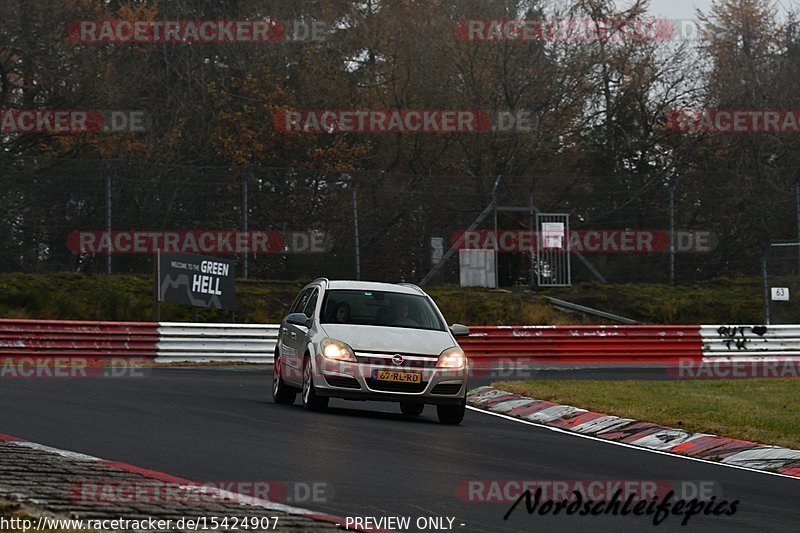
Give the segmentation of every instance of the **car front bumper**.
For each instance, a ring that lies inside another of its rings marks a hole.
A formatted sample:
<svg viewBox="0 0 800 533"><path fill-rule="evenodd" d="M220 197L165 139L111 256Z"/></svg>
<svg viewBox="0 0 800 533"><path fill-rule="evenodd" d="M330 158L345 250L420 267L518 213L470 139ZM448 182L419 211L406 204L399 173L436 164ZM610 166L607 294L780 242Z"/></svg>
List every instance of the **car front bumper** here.
<svg viewBox="0 0 800 533"><path fill-rule="evenodd" d="M410 366L399 366L383 363L360 363L333 362L317 354L314 382L318 395L352 400L369 401L382 401L444 405L458 405L463 403L466 393L468 372L466 367L461 369L443 369L435 368L436 357L430 356L424 363L421 357ZM421 375L420 383L398 383L378 380L376 374L380 369L394 373L412 373ZM362 354L357 354L359 361L363 359Z"/></svg>

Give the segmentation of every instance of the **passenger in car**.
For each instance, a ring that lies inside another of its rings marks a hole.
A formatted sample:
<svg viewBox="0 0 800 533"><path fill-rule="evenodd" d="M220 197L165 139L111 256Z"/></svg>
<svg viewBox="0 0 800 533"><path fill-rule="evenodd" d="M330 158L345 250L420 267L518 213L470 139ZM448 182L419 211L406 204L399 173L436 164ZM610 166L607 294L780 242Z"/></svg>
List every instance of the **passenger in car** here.
<svg viewBox="0 0 800 533"><path fill-rule="evenodd" d="M335 321L343 324L349 322L351 312L350 307L345 301L337 305L336 310L334 316Z"/></svg>
<svg viewBox="0 0 800 533"><path fill-rule="evenodd" d="M393 308L394 317L394 321L397 322L408 319L409 307L407 303L396 303Z"/></svg>

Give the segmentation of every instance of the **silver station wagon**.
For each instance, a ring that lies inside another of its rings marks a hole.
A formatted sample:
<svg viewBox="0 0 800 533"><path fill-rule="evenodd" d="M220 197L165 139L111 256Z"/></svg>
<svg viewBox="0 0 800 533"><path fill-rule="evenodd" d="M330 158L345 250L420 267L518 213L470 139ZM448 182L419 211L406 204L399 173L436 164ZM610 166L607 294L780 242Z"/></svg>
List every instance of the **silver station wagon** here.
<svg viewBox="0 0 800 533"><path fill-rule="evenodd" d="M449 327L433 300L421 289L415 285L351 281L331 281L321 277L303 288L293 303L289 313L282 321L276 347L273 372L273 398L276 403L293 404L299 391L305 409L325 410L331 397L349 400L372 400L398 402L403 415L414 416L421 414L425 404L436 405L439 421L449 424L459 424L464 417L467 387L468 362L455 337L469 335L468 327L456 324Z"/></svg>

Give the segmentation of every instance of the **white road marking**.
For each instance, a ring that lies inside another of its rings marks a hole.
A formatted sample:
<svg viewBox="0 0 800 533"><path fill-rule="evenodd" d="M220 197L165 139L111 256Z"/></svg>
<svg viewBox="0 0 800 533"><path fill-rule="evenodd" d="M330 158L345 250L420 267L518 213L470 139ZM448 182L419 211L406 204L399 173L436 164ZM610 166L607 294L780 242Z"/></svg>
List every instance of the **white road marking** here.
<svg viewBox="0 0 800 533"><path fill-rule="evenodd" d="M664 451L640 447L626 443L609 440L604 439L574 432L555 427L535 423L503 414L493 412L467 405L467 409L477 412L532 426L538 428L572 436L595 441L624 447L646 452L652 453L724 467L781 477L796 480L800 480L800 478L779 473L719 462L672 453Z"/></svg>

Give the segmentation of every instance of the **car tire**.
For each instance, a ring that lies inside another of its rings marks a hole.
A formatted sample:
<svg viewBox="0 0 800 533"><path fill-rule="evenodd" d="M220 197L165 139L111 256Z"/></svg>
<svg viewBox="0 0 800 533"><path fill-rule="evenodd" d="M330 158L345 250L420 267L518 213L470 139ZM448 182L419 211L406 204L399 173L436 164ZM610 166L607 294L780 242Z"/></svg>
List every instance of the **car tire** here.
<svg viewBox="0 0 800 533"><path fill-rule="evenodd" d="M297 391L296 389L289 386L283 380L279 354L275 354L273 369L272 395L274 403L286 405L292 405L296 399Z"/></svg>
<svg viewBox="0 0 800 533"><path fill-rule="evenodd" d="M463 420L465 414L466 404L466 399L465 397L460 405L437 405L437 414L440 422L444 424L455 425L460 424Z"/></svg>
<svg viewBox="0 0 800 533"><path fill-rule="evenodd" d="M307 355L304 360L303 371L303 387L301 393L301 397L303 405L306 410L315 411L324 410L328 405L329 398L318 396L313 381L313 369L310 356Z"/></svg>
<svg viewBox="0 0 800 533"><path fill-rule="evenodd" d="M408 416L417 416L423 413L424 408L424 404L418 403L409 403L401 402L400 407L402 414Z"/></svg>

